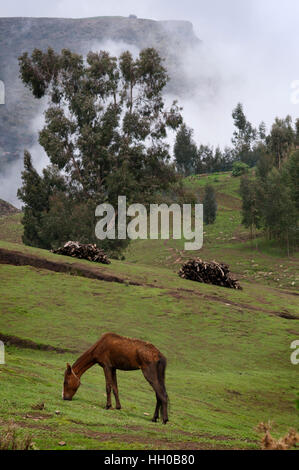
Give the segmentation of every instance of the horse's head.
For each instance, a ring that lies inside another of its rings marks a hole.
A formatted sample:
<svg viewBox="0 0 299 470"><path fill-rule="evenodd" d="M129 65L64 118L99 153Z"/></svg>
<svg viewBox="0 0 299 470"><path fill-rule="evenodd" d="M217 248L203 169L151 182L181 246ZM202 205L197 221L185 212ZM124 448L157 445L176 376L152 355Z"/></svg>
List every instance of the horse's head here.
<svg viewBox="0 0 299 470"><path fill-rule="evenodd" d="M62 398L65 400L72 400L72 398L76 392L80 385L80 380L76 375L73 370L71 366L67 362L67 367L65 371L64 378L64 383L63 387Z"/></svg>

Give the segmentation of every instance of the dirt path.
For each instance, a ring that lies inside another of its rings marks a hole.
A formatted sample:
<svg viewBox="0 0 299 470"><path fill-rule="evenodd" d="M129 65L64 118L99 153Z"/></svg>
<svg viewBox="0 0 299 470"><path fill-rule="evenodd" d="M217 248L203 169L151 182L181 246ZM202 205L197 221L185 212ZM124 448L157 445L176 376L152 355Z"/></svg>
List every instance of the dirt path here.
<svg viewBox="0 0 299 470"><path fill-rule="evenodd" d="M109 274L92 266L85 266L79 263L68 263L64 261L60 262L52 261L37 256L0 248L0 264L6 264L18 266L31 266L56 272L67 273L78 276L110 282L114 282L136 286L164 289L168 287L159 284L141 283L123 278L119 276ZM287 311L278 312L265 309L247 304L236 302L216 296L208 295L192 289L182 288L172 289L166 292L174 297L190 297L190 295L200 296L205 299L243 309L260 312L290 320L299 320L299 317Z"/></svg>
<svg viewBox="0 0 299 470"><path fill-rule="evenodd" d="M4 342L6 346L11 345L21 348L47 351L52 351L58 353L77 353L78 351L51 346L52 345L40 344L36 343L30 340L20 338L16 336L4 334L0 333L0 340Z"/></svg>
<svg viewBox="0 0 299 470"><path fill-rule="evenodd" d="M109 274L92 267L93 266L88 267L78 263L57 262L48 260L37 256L0 248L0 264L6 264L18 266L32 266L34 267L62 273L68 273L74 275L81 276L93 279L103 280L109 282L126 283L137 286L143 284L133 281L128 281L127 279L117 276Z"/></svg>

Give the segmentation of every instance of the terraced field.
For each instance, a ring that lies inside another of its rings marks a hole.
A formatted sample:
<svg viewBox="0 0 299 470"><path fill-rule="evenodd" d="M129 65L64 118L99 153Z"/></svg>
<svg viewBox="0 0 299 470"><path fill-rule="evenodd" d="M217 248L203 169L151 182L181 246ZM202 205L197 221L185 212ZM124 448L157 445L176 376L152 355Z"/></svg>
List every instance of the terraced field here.
<svg viewBox="0 0 299 470"><path fill-rule="evenodd" d="M23 246L20 242L20 215L8 216L0 222L0 337L5 343L5 364L0 366L0 433L10 421L15 424L18 436L23 437L29 433L38 449L255 449L260 447L260 435L255 428L261 422L273 421L273 436L281 436L291 427L298 429L299 420L295 405L298 392L298 367L290 362L290 343L299 338L297 280L298 257L286 258L285 254L259 237L257 250L252 245L247 232L240 225L238 179L232 179L229 174L190 179L186 183L200 192L209 178L216 189L219 208L218 218L214 226L205 227L204 248L197 254L204 258L227 262L240 280L243 290L239 291L195 283L180 279L177 274L178 268L191 254L183 251L183 241L137 241L131 244L124 261L112 260L111 265L105 266L52 254L47 251ZM151 422L155 404L154 393L140 372L117 372L122 410L105 410L105 384L102 369L95 366L82 376L82 385L71 403L60 399L66 361L72 362L107 330L153 342L168 358L166 385L170 400L170 422L166 425Z"/></svg>

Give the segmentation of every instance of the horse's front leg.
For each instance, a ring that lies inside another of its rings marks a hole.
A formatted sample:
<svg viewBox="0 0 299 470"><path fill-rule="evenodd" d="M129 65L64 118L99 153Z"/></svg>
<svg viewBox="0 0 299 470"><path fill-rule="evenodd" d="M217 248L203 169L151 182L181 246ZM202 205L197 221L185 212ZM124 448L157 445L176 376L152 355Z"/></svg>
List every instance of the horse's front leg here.
<svg viewBox="0 0 299 470"><path fill-rule="evenodd" d="M112 376L111 369L105 366L103 369L104 369L105 378L106 384L106 392L107 398L106 405L106 409L110 409L112 405L111 402L111 396L112 380Z"/></svg>
<svg viewBox="0 0 299 470"><path fill-rule="evenodd" d="M114 367L112 370L112 384L113 392L115 397L116 405L116 409L120 410L121 408L121 406L118 393L117 379L116 374L116 370Z"/></svg>

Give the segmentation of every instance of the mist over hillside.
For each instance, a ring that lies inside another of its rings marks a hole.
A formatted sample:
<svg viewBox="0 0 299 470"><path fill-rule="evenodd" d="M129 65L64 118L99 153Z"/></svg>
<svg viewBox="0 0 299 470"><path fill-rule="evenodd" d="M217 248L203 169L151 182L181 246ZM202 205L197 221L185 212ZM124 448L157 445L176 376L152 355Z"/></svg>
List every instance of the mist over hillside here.
<svg viewBox="0 0 299 470"><path fill-rule="evenodd" d="M226 26L221 27L219 18L213 16L208 22L204 15L205 10L202 5L203 16L199 21L203 26L196 37L190 21L157 21L132 17L110 16L79 19L63 18L22 18L18 17L0 18L0 78L6 85L6 104L0 106L0 197L20 207L16 192L20 185L24 148L28 149L32 155L35 167L39 172L48 163L47 157L38 143L38 132L43 126L43 113L47 105L47 100L35 100L19 80L18 57L25 51L31 52L35 47L45 50L50 46L59 52L65 47L85 55L90 50L108 50L115 56L128 49L136 56L143 47L156 47L164 59L171 80L167 86L165 100L168 105L175 98L183 108L183 116L188 126L194 128L194 137L197 144L229 145L233 130L232 110L239 101L243 103L250 122L257 127L262 120L270 127L276 116L283 117L289 114L296 118L298 107L291 103L291 85L297 76L297 62L288 60L292 53L291 43L286 48L286 40L281 42L280 48L274 48L277 32L265 27L264 15L248 16L254 24L259 35L255 37L245 21L239 23L237 30L233 19L226 18ZM260 35L261 23L264 38L261 43ZM169 135L169 143L173 144L174 136ZM244 38L241 32L241 24L245 27Z"/></svg>
<svg viewBox="0 0 299 470"><path fill-rule="evenodd" d="M116 54L128 48L138 51L146 47L156 47L165 59L171 79L168 91L179 95L184 88L182 84L184 74L180 61L183 52L201 44L194 34L191 23L176 21L156 21L133 18L109 17L100 17L87 19L33 18L0 18L0 66L1 74L0 78L5 83L6 91L6 105L0 108L1 164L0 171L4 169L6 163L11 163L25 147L31 146L36 139L34 124L32 120L39 112L42 106L40 102L33 99L30 92L25 89L19 78L18 57L24 52L32 52L35 47L44 50L51 46L59 53L64 47L76 52L85 54L90 50L101 49L105 48Z"/></svg>
<svg viewBox="0 0 299 470"><path fill-rule="evenodd" d="M47 158L38 144L38 131L43 127L43 113L46 107L46 99L38 100L33 98L30 91L24 87L19 77L18 57L24 52L31 53L35 47L45 50L50 46L59 53L63 47L84 55L90 50L109 50L110 54L118 55L125 50L131 50L134 55L146 47L155 47L165 59L165 65L171 78L167 88L169 100L189 94L192 88L192 79L187 80L184 62L188 55L201 50L201 42L194 34L192 24L187 21L156 21L131 17L96 17L81 19L43 18L0 18L0 78L5 84L5 105L0 107L0 175L1 197L19 206L16 194L23 165L23 153L25 148L29 149L33 156L34 164L39 172L47 163Z"/></svg>

